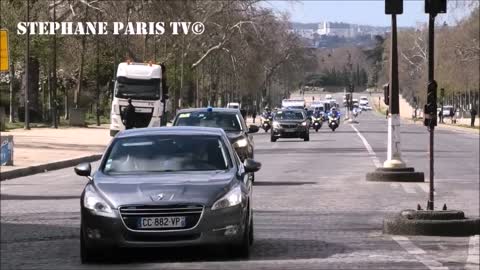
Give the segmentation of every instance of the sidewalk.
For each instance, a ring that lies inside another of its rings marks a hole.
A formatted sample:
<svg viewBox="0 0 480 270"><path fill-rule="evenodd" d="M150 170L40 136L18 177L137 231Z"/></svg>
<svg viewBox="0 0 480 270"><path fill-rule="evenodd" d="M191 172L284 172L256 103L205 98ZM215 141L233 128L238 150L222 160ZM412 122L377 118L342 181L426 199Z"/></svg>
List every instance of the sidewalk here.
<svg viewBox="0 0 480 270"><path fill-rule="evenodd" d="M15 129L8 132L2 132L2 136L13 135L14 145L14 166L1 166L2 179L4 179L3 175L12 175L13 171L23 170L28 168L37 167L52 163L70 160L82 160L82 158L96 156L102 153L110 140L108 124L99 127L95 126L91 126L87 128L80 128L72 127L55 129L51 128L32 128L31 130Z"/></svg>

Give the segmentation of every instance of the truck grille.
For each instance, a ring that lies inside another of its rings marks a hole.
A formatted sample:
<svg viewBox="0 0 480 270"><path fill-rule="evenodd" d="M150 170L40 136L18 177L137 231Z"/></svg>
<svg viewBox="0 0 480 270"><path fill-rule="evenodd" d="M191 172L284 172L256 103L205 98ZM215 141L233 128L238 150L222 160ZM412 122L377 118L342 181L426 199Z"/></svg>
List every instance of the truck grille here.
<svg viewBox="0 0 480 270"><path fill-rule="evenodd" d="M130 206L123 206L118 209L126 227L132 230L147 231L155 230L156 231L183 230L191 229L197 225L204 209L203 205L134 205ZM153 229L138 228L139 220L143 217L161 217L166 216L172 217L177 216L181 216L185 217L185 227L181 228L151 228Z"/></svg>

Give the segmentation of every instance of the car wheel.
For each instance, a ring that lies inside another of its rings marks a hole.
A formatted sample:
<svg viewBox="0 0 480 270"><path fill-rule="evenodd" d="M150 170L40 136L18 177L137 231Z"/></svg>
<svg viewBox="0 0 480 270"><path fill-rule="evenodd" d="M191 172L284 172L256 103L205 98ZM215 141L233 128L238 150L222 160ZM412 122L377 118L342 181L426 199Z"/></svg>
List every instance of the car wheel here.
<svg viewBox="0 0 480 270"><path fill-rule="evenodd" d="M93 249L88 247L85 242L86 242L83 230L81 227L80 234L80 254L81 262L82 264L86 264L94 262L98 260L98 255L99 253L94 250Z"/></svg>
<svg viewBox="0 0 480 270"><path fill-rule="evenodd" d="M271 142L276 142L277 138L276 138L272 135L270 139Z"/></svg>
<svg viewBox="0 0 480 270"><path fill-rule="evenodd" d="M252 184L255 180L255 174L253 173L251 173L251 177L250 178L252 182Z"/></svg>
<svg viewBox="0 0 480 270"><path fill-rule="evenodd" d="M250 223L249 237L250 245L252 245L254 241L254 226L253 217Z"/></svg>
<svg viewBox="0 0 480 270"><path fill-rule="evenodd" d="M307 133L304 138L304 141L309 141L309 133Z"/></svg>
<svg viewBox="0 0 480 270"><path fill-rule="evenodd" d="M246 230L244 232L243 238L241 243L232 247L230 250L231 250L231 254L233 257L245 259L249 257L250 253L251 241L250 242L252 235L251 237L250 229L251 229L253 225L252 223L248 225L246 223L245 226ZM247 217L247 221L248 223L248 219Z"/></svg>

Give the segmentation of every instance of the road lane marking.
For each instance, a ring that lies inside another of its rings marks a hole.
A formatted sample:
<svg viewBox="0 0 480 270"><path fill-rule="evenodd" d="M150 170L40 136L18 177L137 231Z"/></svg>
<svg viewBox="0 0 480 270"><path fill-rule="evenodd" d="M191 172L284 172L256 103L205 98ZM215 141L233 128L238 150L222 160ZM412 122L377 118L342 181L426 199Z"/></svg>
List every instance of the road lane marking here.
<svg viewBox="0 0 480 270"><path fill-rule="evenodd" d="M469 242L469 246L468 255L466 263L466 269L471 270L477 269L478 270L480 267L480 247L479 240L480 236L478 235L474 235L476 236L471 236Z"/></svg>
<svg viewBox="0 0 480 270"><path fill-rule="evenodd" d="M416 185L409 183L401 183L401 185L406 193L408 193L412 194L417 193L416 190Z"/></svg>
<svg viewBox="0 0 480 270"><path fill-rule="evenodd" d="M429 188L429 183L417 183L417 184L425 193L429 193L430 192L429 190L430 186ZM435 196L437 194L435 190L434 193Z"/></svg>
<svg viewBox="0 0 480 270"><path fill-rule="evenodd" d="M391 187L397 189L395 188L399 188L400 185L397 183L391 183L391 185L390 183Z"/></svg>
<svg viewBox="0 0 480 270"><path fill-rule="evenodd" d="M447 270L450 268L443 266L443 264L428 256L424 250L418 247L411 242L408 237L402 236L392 236L393 241L394 240L404 249L410 254L414 255L417 260L426 266L431 270Z"/></svg>
<svg viewBox="0 0 480 270"><path fill-rule="evenodd" d="M382 165L376 154L373 150L373 149L366 139L356 128L353 124L350 124L351 127L355 130L357 134L360 138L364 144L364 145L368 152L374 164L377 168L382 167Z"/></svg>

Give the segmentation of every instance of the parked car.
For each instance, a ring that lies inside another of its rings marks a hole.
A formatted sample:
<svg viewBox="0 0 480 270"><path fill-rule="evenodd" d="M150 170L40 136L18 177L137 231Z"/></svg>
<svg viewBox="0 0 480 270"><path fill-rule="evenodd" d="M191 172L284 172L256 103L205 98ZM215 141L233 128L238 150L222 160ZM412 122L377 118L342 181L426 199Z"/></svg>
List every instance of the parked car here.
<svg viewBox="0 0 480 270"><path fill-rule="evenodd" d="M252 187L249 174L259 170L262 164L249 159L242 163L230 143L225 132L217 128L187 127L163 127L127 130L119 132L104 153L98 170L92 175L90 163L83 163L74 168L76 173L89 179L81 195L80 253L82 263L88 263L102 257L105 251L120 247L136 248L185 246L194 245L222 245L229 249L234 256L247 257L253 240Z"/></svg>

